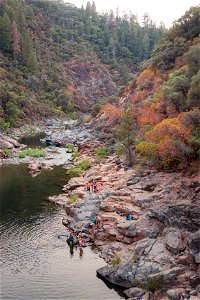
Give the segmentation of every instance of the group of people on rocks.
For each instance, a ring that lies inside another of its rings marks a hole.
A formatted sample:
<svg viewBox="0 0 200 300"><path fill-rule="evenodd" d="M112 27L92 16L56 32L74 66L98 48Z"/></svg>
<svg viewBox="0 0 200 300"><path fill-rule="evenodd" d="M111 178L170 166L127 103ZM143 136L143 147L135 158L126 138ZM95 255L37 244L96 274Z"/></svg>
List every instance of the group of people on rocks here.
<svg viewBox="0 0 200 300"><path fill-rule="evenodd" d="M135 218L132 214L128 214L123 211L124 210L120 211L118 208L116 211L117 215L118 214L121 216L127 217L126 218L127 221L134 220Z"/></svg>
<svg viewBox="0 0 200 300"><path fill-rule="evenodd" d="M77 230L77 228L75 225L74 228L72 231L71 230L69 236L67 240L68 244L71 245L79 245L81 248L85 246L85 244L83 240L83 236L82 231Z"/></svg>
<svg viewBox="0 0 200 300"><path fill-rule="evenodd" d="M95 193L99 191L100 189L101 183L96 181L97 180L93 179L87 183L86 186L87 191Z"/></svg>
<svg viewBox="0 0 200 300"><path fill-rule="evenodd" d="M58 237L63 236L67 236L66 242L67 242L70 247L70 252L72 256L74 252L74 246L76 249L79 245L80 253L80 257L82 257L83 253L83 247L86 247L87 245L87 241L89 241L89 237L88 236L84 231L84 230L76 226L74 226L73 229L70 229L69 233L62 233L58 235ZM99 218L97 214L95 214L90 218L90 222L84 226L85 230L87 227L88 229L93 231L94 230L99 226L100 222ZM65 226L69 228L69 224L64 224Z"/></svg>

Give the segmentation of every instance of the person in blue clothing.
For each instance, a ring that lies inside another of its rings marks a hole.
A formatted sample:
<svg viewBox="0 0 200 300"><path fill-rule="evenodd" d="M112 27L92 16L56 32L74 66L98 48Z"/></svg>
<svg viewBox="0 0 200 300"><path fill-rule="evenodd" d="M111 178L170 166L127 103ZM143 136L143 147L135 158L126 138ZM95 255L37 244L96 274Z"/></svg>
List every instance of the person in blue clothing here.
<svg viewBox="0 0 200 300"><path fill-rule="evenodd" d="M92 222L92 223L96 224L96 216L95 216L94 217L93 216L91 220Z"/></svg>
<svg viewBox="0 0 200 300"><path fill-rule="evenodd" d="M126 220L134 220L134 217L132 215L128 215L127 217L126 215Z"/></svg>
<svg viewBox="0 0 200 300"><path fill-rule="evenodd" d="M69 239L68 237L67 242L69 245L73 245L74 243L74 237L72 233L70 231Z"/></svg>

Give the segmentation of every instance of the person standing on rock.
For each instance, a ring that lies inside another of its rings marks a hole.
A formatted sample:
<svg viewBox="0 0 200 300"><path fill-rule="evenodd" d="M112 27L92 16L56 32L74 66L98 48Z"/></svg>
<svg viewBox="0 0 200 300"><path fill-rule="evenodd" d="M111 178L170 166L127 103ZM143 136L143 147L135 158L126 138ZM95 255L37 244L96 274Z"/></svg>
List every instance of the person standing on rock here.
<svg viewBox="0 0 200 300"><path fill-rule="evenodd" d="M67 243L71 246L73 246L74 242L74 237L72 233L70 232L69 238L67 239Z"/></svg>
<svg viewBox="0 0 200 300"><path fill-rule="evenodd" d="M93 186L93 192L96 193L97 191L97 184L96 180L93 180L92 184Z"/></svg>
<svg viewBox="0 0 200 300"><path fill-rule="evenodd" d="M81 259L83 255L83 250L81 246L80 248L80 250L79 255Z"/></svg>

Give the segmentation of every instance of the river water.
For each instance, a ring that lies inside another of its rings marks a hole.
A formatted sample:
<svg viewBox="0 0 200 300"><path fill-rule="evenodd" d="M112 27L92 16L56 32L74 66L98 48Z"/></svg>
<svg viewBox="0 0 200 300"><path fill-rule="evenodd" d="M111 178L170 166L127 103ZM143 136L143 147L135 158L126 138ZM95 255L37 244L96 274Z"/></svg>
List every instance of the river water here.
<svg viewBox="0 0 200 300"><path fill-rule="evenodd" d="M104 261L87 246L81 254L79 249L75 249L72 255L70 250L64 238L58 239L57 234L65 230L62 224L61 220L64 213L63 209L45 200L48 195L59 194L66 179L65 170L61 167L55 167L53 171L42 171L37 177L31 177L27 170L27 165L12 165L0 167L0 213L1 217L0 226L1 268L1 299L24 299L28 300L37 299L103 299L124 299L112 286L108 286L96 276L96 269L105 265Z"/></svg>

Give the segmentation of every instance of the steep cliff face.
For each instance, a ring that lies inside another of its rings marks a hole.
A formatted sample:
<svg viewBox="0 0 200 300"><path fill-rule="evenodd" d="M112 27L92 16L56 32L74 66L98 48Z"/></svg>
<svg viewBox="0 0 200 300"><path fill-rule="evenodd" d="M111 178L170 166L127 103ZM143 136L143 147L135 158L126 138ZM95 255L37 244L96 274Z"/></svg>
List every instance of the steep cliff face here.
<svg viewBox="0 0 200 300"><path fill-rule="evenodd" d="M68 87L68 91L71 95L73 99L74 104L78 107L83 111L91 111L92 107L103 99L109 97L117 92L117 86L113 79L113 75L111 71L104 65L103 65L94 52L90 52L90 57L86 52L84 56L76 56L74 57L63 65L63 77L67 78L71 78L71 83Z"/></svg>

